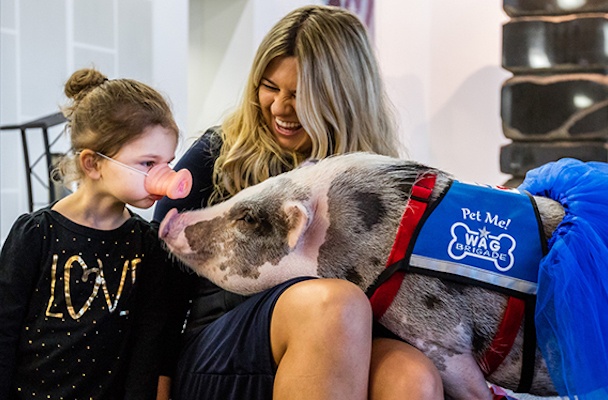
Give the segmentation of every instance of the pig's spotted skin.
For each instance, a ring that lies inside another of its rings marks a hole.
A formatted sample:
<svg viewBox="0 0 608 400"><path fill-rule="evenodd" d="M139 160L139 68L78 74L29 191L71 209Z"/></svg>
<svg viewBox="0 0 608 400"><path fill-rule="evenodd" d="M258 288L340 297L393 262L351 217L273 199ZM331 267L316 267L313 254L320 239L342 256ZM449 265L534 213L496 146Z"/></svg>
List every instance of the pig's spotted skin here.
<svg viewBox="0 0 608 400"><path fill-rule="evenodd" d="M364 289L371 285L378 273L373 271L383 270L388 255L385 249L392 246L401 216L402 208L398 204L406 205L408 191L387 191L387 187L394 186L394 179L390 177L395 168L390 167L380 171L374 170L374 179L361 179L360 172L349 168L335 175L329 187L328 196L328 211L330 222L324 243L321 247L319 258L319 276L347 279ZM334 249L350 249L345 253L337 253ZM366 243L366 246L358 246L357 243ZM346 225L351 229L343 229Z"/></svg>
<svg viewBox="0 0 608 400"><path fill-rule="evenodd" d="M222 226L225 226L224 218L217 217L209 221L203 221L187 227L184 230L185 235L193 252L197 253L197 259L206 262L212 258L213 254L217 252L217 247L213 246L213 242L217 242L217 240L211 240L211 238L218 238L222 237Z"/></svg>
<svg viewBox="0 0 608 400"><path fill-rule="evenodd" d="M374 226L382 222L382 220L386 214L386 210L382 202L382 198L379 193L360 191L354 191L350 197L361 217L362 224L359 226L364 232L368 232L372 230Z"/></svg>
<svg viewBox="0 0 608 400"><path fill-rule="evenodd" d="M266 196L262 193L254 200L246 200L237 202L223 215L207 221L202 221L189 226L184 229L185 235L191 250L196 254L195 258L198 265L204 265L216 255L221 254L226 255L230 261L221 261L216 259L215 267L224 272L224 281L234 275L245 278L256 279L260 277L260 268L264 265L278 265L281 260L289 254L290 250L286 239L288 232L292 226L282 207L286 196L299 200L309 198L310 194L304 190L293 193L292 189L296 186L287 179L279 179L275 182L278 188L284 188L285 195L276 196L276 191L270 196Z"/></svg>

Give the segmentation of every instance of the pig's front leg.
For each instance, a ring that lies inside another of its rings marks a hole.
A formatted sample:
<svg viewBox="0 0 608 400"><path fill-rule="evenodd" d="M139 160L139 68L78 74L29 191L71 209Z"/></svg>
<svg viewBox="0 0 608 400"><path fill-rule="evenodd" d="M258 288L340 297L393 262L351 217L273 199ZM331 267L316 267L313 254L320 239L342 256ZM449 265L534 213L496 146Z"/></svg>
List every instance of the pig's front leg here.
<svg viewBox="0 0 608 400"><path fill-rule="evenodd" d="M492 395L484 376L476 361L471 354L458 354L450 357L445 360L445 368L440 370L440 374L442 378L443 382L446 399L463 400L492 400Z"/></svg>

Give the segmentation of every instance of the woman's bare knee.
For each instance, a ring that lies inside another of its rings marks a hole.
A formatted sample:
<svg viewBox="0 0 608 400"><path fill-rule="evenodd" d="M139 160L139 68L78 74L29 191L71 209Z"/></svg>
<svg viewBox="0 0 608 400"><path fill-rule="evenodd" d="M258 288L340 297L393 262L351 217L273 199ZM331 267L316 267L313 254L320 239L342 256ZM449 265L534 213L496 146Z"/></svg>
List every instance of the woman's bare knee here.
<svg viewBox="0 0 608 400"><path fill-rule="evenodd" d="M300 390L299 395L309 399L338 398L366 398L371 348L371 310L367 299L361 290L349 282L331 279L317 279L298 283L289 288L278 300L274 310L271 322L271 346L274 358L278 366L275 382L275 398L299 398L292 390Z"/></svg>
<svg viewBox="0 0 608 400"><path fill-rule="evenodd" d="M271 340L273 347L280 349L277 354L279 357L291 339L299 339L308 336L315 341L319 340L336 341L342 337L349 335L351 340L363 341L370 337L372 313L369 303L363 292L350 282L336 279L315 279L297 283L285 291L278 300L272 315L271 326Z"/></svg>
<svg viewBox="0 0 608 400"><path fill-rule="evenodd" d="M408 344L397 340L382 338L378 338L373 340L370 376L370 399L375 400L410 399L443 399L443 387L439 372L432 362L421 352Z"/></svg>

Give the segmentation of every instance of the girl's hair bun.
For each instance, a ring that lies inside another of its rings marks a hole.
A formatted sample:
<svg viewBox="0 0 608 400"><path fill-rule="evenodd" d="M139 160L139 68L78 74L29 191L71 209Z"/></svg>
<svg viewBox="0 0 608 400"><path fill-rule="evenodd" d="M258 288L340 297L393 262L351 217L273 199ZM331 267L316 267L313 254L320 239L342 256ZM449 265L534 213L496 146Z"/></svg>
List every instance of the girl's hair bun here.
<svg viewBox="0 0 608 400"><path fill-rule="evenodd" d="M67 97L73 100L78 101L93 89L99 86L108 80L106 76L97 70L88 68L78 70L71 75L65 85L64 92Z"/></svg>

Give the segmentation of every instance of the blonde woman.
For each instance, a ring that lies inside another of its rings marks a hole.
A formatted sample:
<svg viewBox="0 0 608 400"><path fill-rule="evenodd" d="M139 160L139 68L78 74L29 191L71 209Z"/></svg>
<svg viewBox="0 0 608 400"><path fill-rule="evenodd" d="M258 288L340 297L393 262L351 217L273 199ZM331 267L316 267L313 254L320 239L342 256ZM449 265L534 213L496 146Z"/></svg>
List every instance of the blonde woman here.
<svg viewBox="0 0 608 400"><path fill-rule="evenodd" d="M295 279L247 299L222 290L202 278L181 274L176 280L176 294L183 295L182 306L192 301L184 335L184 343L172 384L172 398L176 400L197 398L216 399L407 399L443 398L441 382L437 371L430 361L411 346L393 339L372 336L372 320L369 302L361 290L347 281L331 279ZM241 190L294 167L308 157L317 158L354 151L367 151L396 156L399 148L393 116L366 30L357 17L343 9L324 6L306 6L291 12L276 24L262 41L256 54L240 107L220 126L208 130L179 161L177 168L188 168L193 175L194 184L190 197L176 201L164 199L157 204L155 219L160 221L169 209L195 209L226 199ZM189 307L181 306L182 315Z"/></svg>

